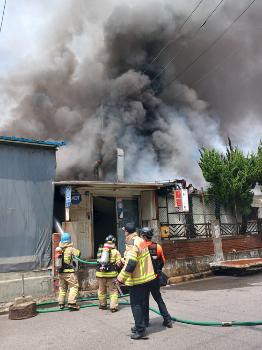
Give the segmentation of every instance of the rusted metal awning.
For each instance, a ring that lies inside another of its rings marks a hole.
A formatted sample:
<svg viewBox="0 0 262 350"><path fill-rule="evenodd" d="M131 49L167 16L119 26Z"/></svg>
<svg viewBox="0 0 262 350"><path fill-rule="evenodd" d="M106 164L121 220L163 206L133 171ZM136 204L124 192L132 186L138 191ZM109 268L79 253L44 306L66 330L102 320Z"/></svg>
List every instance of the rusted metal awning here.
<svg viewBox="0 0 262 350"><path fill-rule="evenodd" d="M217 262L211 263L210 262L210 266L214 273L221 274L242 274L250 272L258 271L262 270L262 258L248 258L246 259L240 259Z"/></svg>

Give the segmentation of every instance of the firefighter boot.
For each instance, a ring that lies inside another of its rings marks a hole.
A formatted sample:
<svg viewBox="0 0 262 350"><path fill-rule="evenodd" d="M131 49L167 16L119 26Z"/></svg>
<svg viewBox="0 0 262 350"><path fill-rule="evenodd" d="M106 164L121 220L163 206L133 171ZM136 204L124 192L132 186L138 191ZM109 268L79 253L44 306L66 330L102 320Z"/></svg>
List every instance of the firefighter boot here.
<svg viewBox="0 0 262 350"><path fill-rule="evenodd" d="M134 340L145 339L147 339L146 332L146 331L142 332L139 332L138 334L138 332L131 334L130 338Z"/></svg>
<svg viewBox="0 0 262 350"><path fill-rule="evenodd" d="M65 307L65 304L59 304L60 311L61 309L62 311Z"/></svg>
<svg viewBox="0 0 262 350"><path fill-rule="evenodd" d="M68 307L70 311L78 311L80 308L80 306L76 304L68 304Z"/></svg>
<svg viewBox="0 0 262 350"><path fill-rule="evenodd" d="M134 325L132 328L131 326L131 331L132 333L136 333L137 331L136 332L136 328ZM147 323L145 325L147 329L150 325L151 324Z"/></svg>
<svg viewBox="0 0 262 350"><path fill-rule="evenodd" d="M174 327L173 326L172 320L165 320L162 325L165 327L170 328Z"/></svg>
<svg viewBox="0 0 262 350"><path fill-rule="evenodd" d="M107 310L107 306L105 305L101 305L100 304L99 309L103 310Z"/></svg>
<svg viewBox="0 0 262 350"><path fill-rule="evenodd" d="M118 309L116 308L112 308L111 311L113 313L118 311Z"/></svg>

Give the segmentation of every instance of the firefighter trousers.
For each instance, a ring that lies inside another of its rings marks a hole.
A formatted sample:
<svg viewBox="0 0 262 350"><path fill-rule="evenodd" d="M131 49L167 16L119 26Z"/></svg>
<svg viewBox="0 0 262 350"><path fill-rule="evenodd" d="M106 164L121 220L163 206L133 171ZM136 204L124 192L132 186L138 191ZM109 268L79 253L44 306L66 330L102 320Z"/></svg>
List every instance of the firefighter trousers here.
<svg viewBox="0 0 262 350"><path fill-rule="evenodd" d="M159 310L159 311L165 322L171 321L171 317L163 300L160 290L160 285L159 278L156 278L148 283L144 302L145 302L144 307L144 319L146 324L148 325L149 321L149 301L150 293L151 293L158 306Z"/></svg>
<svg viewBox="0 0 262 350"><path fill-rule="evenodd" d="M117 288L113 282L115 278L99 277L97 277L99 286L98 293L99 302L100 306L107 306L107 290L108 290L110 298L110 309L117 309L118 307L118 292Z"/></svg>
<svg viewBox="0 0 262 350"><path fill-rule="evenodd" d="M147 303L145 303L148 282L144 284L136 285L129 288L130 298L130 303L133 316L135 322L135 326L138 333L142 333L145 331L146 327L144 314Z"/></svg>
<svg viewBox="0 0 262 350"><path fill-rule="evenodd" d="M59 304L65 304L65 299L68 288L69 288L68 303L69 304L75 304L77 299L79 287L78 279L77 278L76 273L70 272L66 273L60 273L59 276L59 295L58 300Z"/></svg>

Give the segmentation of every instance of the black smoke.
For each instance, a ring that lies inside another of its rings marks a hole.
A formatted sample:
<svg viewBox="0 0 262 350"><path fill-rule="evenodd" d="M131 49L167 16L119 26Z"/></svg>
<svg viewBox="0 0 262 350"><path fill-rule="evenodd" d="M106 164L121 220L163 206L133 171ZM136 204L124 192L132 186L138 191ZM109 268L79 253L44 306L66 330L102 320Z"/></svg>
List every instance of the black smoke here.
<svg viewBox="0 0 262 350"><path fill-rule="evenodd" d="M60 14L51 40L44 40L39 57L22 71L16 72L2 83L4 95L13 95L17 104L12 110L13 120L3 129L4 133L43 139L68 139L68 146L58 152L58 179L92 179L94 162L101 158L106 179L115 179L114 164L116 147L122 147L125 151L125 161L126 179L132 181L167 179L183 177L198 185L202 183L202 176L197 164L198 149L203 146L222 148L228 135L236 142L244 142L244 147L253 146L254 137L245 135L245 127L250 133L249 120L261 128L259 116L260 107L259 88L261 82L257 66L262 49L250 39L258 36L259 28L254 29L254 23L260 23L258 14L262 6L256 4L257 9L248 12L219 43L180 78L167 85L173 79L235 18L248 3L243 0L233 5L226 1L196 36L195 34L202 22L215 5L208 1L191 20L181 34L177 31L194 5L188 0L182 8L170 2L148 2L143 5L130 6L124 5L111 8L103 21L94 25L95 20L90 15L88 2L82 1L80 7L76 8L73 3ZM103 25L103 33L92 47L77 49L73 46L78 39L83 46L87 37L92 35L92 28ZM152 60L167 41L172 43L156 61ZM168 61L176 55L176 58L163 73L159 74Z"/></svg>

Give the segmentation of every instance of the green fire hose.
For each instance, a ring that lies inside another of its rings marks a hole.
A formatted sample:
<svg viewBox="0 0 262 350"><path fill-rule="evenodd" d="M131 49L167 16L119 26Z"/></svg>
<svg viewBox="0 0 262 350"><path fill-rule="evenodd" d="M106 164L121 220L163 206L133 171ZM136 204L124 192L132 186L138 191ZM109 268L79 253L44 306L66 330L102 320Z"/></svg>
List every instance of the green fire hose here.
<svg viewBox="0 0 262 350"><path fill-rule="evenodd" d="M82 263L90 265L97 265L97 262L95 261L86 261L79 258L75 256L74 255L74 259Z"/></svg>
<svg viewBox="0 0 262 350"><path fill-rule="evenodd" d="M235 321L221 322L195 321L182 319L175 317L171 317L173 321L180 323L195 325L204 326L224 326L222 327L231 326L251 326L262 325L262 320L256 321L242 321L244 322ZM69 309L70 308L65 308L61 310L60 308L49 308L45 309L40 307L44 306L57 304L57 302L55 301L46 301L37 304L38 307L37 312L40 313L46 313L64 311L68 311ZM97 307L100 305L97 303L90 303L92 304L81 305L80 308L82 309L92 307ZM98 300L98 298L92 297L90 298L83 298L77 299L80 301L93 301ZM149 309L153 312L161 316L160 312L151 306ZM130 305L130 303L128 302L121 302L118 304L123 305ZM119 298L128 296L128 294L123 294L125 295L119 296L121 297Z"/></svg>
<svg viewBox="0 0 262 350"><path fill-rule="evenodd" d="M225 327L234 326L251 326L262 325L262 320L254 321L228 321L224 322L210 321L195 321L182 319L175 317L171 317L173 321L186 324L204 326L221 326ZM49 305L53 305L58 303L55 301L46 301L37 304L38 307L37 312L40 313L46 313L53 312L66 311L70 308L65 308L61 310L60 308L40 308ZM92 304L81 305L80 308L82 309L92 307L97 307L100 305L97 303L90 303ZM91 265L96 265L97 262L86 261L75 257L79 262ZM83 298L77 299L80 301L94 301L99 299L95 297L91 297L89 298ZM151 311L159 315L161 315L159 311L152 307L149 307L150 311ZM118 304L122 305L130 305L130 303L125 301ZM129 296L129 294L126 294L119 296L120 298L124 297Z"/></svg>

